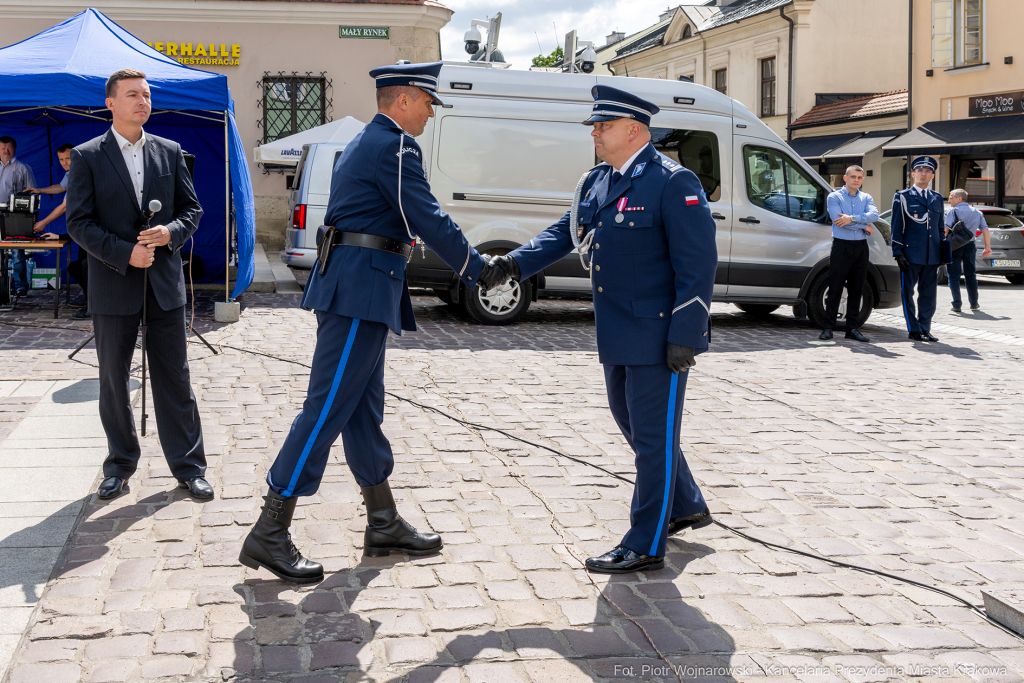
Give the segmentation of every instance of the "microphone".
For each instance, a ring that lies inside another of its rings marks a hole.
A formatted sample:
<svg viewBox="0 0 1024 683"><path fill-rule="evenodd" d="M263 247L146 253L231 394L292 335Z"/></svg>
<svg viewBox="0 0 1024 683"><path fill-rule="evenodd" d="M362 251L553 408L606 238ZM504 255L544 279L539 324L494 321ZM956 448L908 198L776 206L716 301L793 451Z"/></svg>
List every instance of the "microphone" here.
<svg viewBox="0 0 1024 683"><path fill-rule="evenodd" d="M158 199L154 199L149 202L148 206L148 210L146 213L147 222L154 215L162 209L162 204Z"/></svg>

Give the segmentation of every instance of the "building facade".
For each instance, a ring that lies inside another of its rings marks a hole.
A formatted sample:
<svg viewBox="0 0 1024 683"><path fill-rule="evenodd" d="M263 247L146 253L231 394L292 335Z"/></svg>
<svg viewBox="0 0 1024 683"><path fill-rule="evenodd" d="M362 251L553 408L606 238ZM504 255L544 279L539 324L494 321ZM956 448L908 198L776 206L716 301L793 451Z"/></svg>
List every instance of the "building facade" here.
<svg viewBox="0 0 1024 683"><path fill-rule="evenodd" d="M162 53L197 69L226 74L234 103L237 123L249 160L256 205L257 239L271 249L283 247L287 215L286 174L266 171L252 160L251 150L261 144L349 115L367 123L376 111L373 81L367 75L370 69L402 59L433 62L440 58L439 32L453 12L434 0L321 1L317 0L108 0L92 5L57 0L35 3L0 0L0 45L10 45L47 29L92 6Z"/></svg>
<svg viewBox="0 0 1024 683"><path fill-rule="evenodd" d="M910 132L885 145L885 154L893 157L929 154L940 160L934 188L946 195L953 188L966 189L972 202L1010 208L1016 215L1024 215L1024 64L1018 40L1022 5L1020 0L911 0L913 27L910 60Z"/></svg>
<svg viewBox="0 0 1024 683"><path fill-rule="evenodd" d="M617 46L607 65L616 75L688 80L717 89L742 103L785 140L791 137L788 125L821 103L821 97L856 97L906 89L907 71L908 18L905 3L886 0L710 0L705 5L676 7L664 13L650 31Z"/></svg>

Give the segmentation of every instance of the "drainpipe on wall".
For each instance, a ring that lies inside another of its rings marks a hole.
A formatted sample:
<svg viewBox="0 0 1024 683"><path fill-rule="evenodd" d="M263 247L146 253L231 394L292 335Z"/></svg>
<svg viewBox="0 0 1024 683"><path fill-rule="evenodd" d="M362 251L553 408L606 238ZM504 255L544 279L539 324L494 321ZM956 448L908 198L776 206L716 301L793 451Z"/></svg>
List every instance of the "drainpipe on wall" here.
<svg viewBox="0 0 1024 683"><path fill-rule="evenodd" d="M909 9L908 28L909 33L908 44L908 131L914 130L913 121L912 97L913 75L914 66L913 62L914 26L914 0L908 0ZM905 158L907 173L904 180L904 185L909 187L909 173L911 158L909 155Z"/></svg>
<svg viewBox="0 0 1024 683"><path fill-rule="evenodd" d="M794 65L793 57L794 43L795 21L786 15L785 10L785 6L780 7L780 16L789 24L788 47L788 73L787 96L787 141L792 141L792 132L790 128L793 120L793 87Z"/></svg>

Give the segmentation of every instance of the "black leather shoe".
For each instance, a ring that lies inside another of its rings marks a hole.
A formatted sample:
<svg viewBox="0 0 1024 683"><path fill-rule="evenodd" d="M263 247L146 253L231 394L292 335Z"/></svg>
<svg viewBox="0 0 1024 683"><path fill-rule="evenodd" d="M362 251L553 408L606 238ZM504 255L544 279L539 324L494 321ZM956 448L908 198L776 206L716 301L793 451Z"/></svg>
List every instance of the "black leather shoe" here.
<svg viewBox="0 0 1024 683"><path fill-rule="evenodd" d="M972 311L981 309L980 308L980 304L972 304L971 303L970 308Z"/></svg>
<svg viewBox="0 0 1024 683"><path fill-rule="evenodd" d="M957 313L961 313L962 311L961 307L957 306L953 305L955 306L952 306L952 312Z"/></svg>
<svg viewBox="0 0 1024 683"><path fill-rule="evenodd" d="M127 480L112 476L104 479L97 490L97 498L101 500L111 500L117 498L130 492Z"/></svg>
<svg viewBox="0 0 1024 683"><path fill-rule="evenodd" d="M184 488L189 490L191 496L197 499L206 500L214 498L214 491L211 485L202 477L196 477L186 482L179 482L179 487Z"/></svg>
<svg viewBox="0 0 1024 683"><path fill-rule="evenodd" d="M87 300L84 295L76 297L73 301L65 305L71 308L87 308Z"/></svg>
<svg viewBox="0 0 1024 683"><path fill-rule="evenodd" d="M923 331L921 334L923 340L929 342L937 342L940 340L935 337L928 331Z"/></svg>
<svg viewBox="0 0 1024 683"><path fill-rule="evenodd" d="M924 336L922 332L910 332L908 336L909 339L919 341L927 341Z"/></svg>
<svg viewBox="0 0 1024 683"><path fill-rule="evenodd" d="M689 528L696 529L706 527L712 523L712 516L707 506L704 511L689 516L671 519L668 529L668 535L670 536Z"/></svg>
<svg viewBox="0 0 1024 683"><path fill-rule="evenodd" d="M419 532L399 515L387 481L381 484L361 489L367 511L367 525L364 535L364 553L370 557L381 557L389 555L392 550L418 556L438 553L444 547L439 534Z"/></svg>
<svg viewBox="0 0 1024 683"><path fill-rule="evenodd" d="M844 338L855 340L859 342L868 342L871 340L855 328L847 331Z"/></svg>
<svg viewBox="0 0 1024 683"><path fill-rule="evenodd" d="M615 549L599 557L587 558L586 564L587 569L592 572L613 574L630 573L650 569L661 569L664 565L664 558L639 554L622 546L617 546Z"/></svg>
<svg viewBox="0 0 1024 683"><path fill-rule="evenodd" d="M290 525L297 501L295 497L286 498L271 490L265 498L265 504L256 523L245 539L239 557L240 564L253 569L263 567L281 579L290 582L300 584L315 583L323 580L324 574L322 565L304 558L292 542L288 529Z"/></svg>
<svg viewBox="0 0 1024 683"><path fill-rule="evenodd" d="M80 308L73 313L71 317L72 319L79 320L91 319L91 315L87 308Z"/></svg>
<svg viewBox="0 0 1024 683"><path fill-rule="evenodd" d="M833 339L833 332L830 328L825 328L819 336L819 340L829 340Z"/></svg>

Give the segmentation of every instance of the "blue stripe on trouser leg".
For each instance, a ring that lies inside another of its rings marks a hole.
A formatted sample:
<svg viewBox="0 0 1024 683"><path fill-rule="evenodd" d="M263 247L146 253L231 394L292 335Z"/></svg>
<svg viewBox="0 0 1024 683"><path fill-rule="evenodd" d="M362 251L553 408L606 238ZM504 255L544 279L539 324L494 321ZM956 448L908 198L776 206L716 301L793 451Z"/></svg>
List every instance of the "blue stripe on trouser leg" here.
<svg viewBox="0 0 1024 683"><path fill-rule="evenodd" d="M678 382L678 374L673 374L670 380L669 396L667 406L665 449L665 478L663 500L657 529L648 555L657 555L658 543L662 536L670 501L670 493L673 482L673 467L675 451L677 444L673 444L673 437L676 431L676 418L675 411Z"/></svg>
<svg viewBox="0 0 1024 683"><path fill-rule="evenodd" d="M907 297L905 279L905 275L901 269L901 300L903 305L903 309L905 317L905 322L909 333L913 331L910 324L910 317L907 304Z"/></svg>
<svg viewBox="0 0 1024 683"><path fill-rule="evenodd" d="M664 555L666 540L665 535L670 519L703 511L706 504L679 447L679 433L687 373L674 374L663 364L636 366L604 366L610 409L635 453L637 473L630 514L631 527L620 544L640 554ZM677 384L671 407L670 396L673 376ZM670 411L674 429L670 437L667 427ZM666 510L666 500L671 502Z"/></svg>
<svg viewBox="0 0 1024 683"><path fill-rule="evenodd" d="M356 319L317 310L318 329L317 339L307 393L302 410L293 422L288 435L267 476L268 485L283 496L306 496L316 492L328 463L331 448L358 408L382 358L388 334L388 327L381 323ZM382 434L358 450L353 471L358 482L361 472L371 473L390 468L392 458L390 448ZM379 464L380 460L387 461L386 467Z"/></svg>

